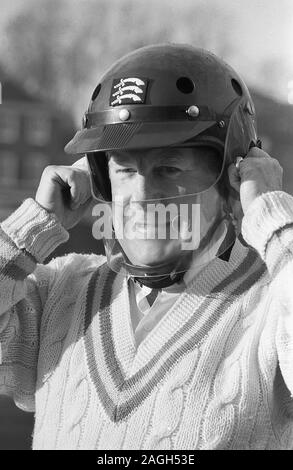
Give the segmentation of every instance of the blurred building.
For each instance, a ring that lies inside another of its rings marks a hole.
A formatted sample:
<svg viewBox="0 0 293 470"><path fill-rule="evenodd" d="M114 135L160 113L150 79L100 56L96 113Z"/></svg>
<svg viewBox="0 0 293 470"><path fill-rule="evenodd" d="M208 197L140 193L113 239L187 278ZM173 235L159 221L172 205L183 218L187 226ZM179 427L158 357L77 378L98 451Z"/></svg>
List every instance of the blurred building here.
<svg viewBox="0 0 293 470"><path fill-rule="evenodd" d="M0 67L0 79L2 91L2 104L0 104L0 221L7 217L25 198L34 196L41 174L45 166L52 164L71 164L73 160L64 155L63 150L65 144L71 137L74 131L72 119L52 106L30 95L12 80L6 76ZM33 424L33 414L23 412L15 407L10 399L0 396L0 449L28 449L31 445L31 436ZM75 232L66 247L66 251L81 250L82 245L88 246L83 241L84 236L88 231L83 223L80 231ZM59 253L63 255L65 245L59 248Z"/></svg>
<svg viewBox="0 0 293 470"><path fill-rule="evenodd" d="M269 153L273 157L279 160L284 170L283 179L285 191L293 195L293 105L278 102L268 96L254 92L252 94L256 109L258 133L263 143L263 149Z"/></svg>
<svg viewBox="0 0 293 470"><path fill-rule="evenodd" d="M2 103L0 107L0 221L7 217L26 197L34 197L43 169L49 164L72 164L76 158L65 154L63 150L65 145L72 137L75 131L72 118L50 104L28 93L17 83L5 74L0 66L0 80L2 88ZM61 245L51 257L74 251L90 252L95 251L99 253L103 250L102 245L91 236L91 217L88 216L75 228L71 232L70 240L65 244Z"/></svg>
<svg viewBox="0 0 293 470"><path fill-rule="evenodd" d="M64 163L63 146L73 132L73 124L71 118L58 110L51 105L40 100L29 94L7 76L0 68L0 80L2 87L2 103L0 107L0 221L4 218L25 198L33 195L44 167L50 164Z"/></svg>

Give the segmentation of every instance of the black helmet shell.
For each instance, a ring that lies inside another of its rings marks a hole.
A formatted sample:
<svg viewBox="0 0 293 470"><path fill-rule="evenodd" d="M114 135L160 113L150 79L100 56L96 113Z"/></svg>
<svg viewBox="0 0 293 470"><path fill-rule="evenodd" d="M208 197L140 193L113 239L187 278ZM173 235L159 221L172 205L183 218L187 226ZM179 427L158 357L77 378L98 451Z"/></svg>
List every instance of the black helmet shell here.
<svg viewBox="0 0 293 470"><path fill-rule="evenodd" d="M106 199L110 198L106 164L105 151L117 149L125 150L174 146L212 145L216 147L223 155L229 123L235 109L241 105L246 114L245 120L249 122L248 128L254 129L254 107L248 90L242 79L229 65L212 53L189 45L179 44L160 44L141 48L121 58L104 74L94 91L87 111L83 118L83 127L64 148L66 152L72 154L87 154L94 181L94 193ZM251 141L252 136L250 131L248 137Z"/></svg>

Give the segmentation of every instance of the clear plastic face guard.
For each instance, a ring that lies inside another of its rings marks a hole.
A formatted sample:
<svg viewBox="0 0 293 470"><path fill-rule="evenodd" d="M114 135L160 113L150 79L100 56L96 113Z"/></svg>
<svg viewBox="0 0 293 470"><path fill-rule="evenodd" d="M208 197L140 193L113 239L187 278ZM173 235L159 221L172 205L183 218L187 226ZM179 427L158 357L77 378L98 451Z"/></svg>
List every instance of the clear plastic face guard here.
<svg viewBox="0 0 293 470"><path fill-rule="evenodd" d="M194 162L190 165L190 159L187 166L182 165L178 171L170 169L171 165L163 166L154 165L155 171L166 172L167 178L160 177L160 191L165 197L142 199L136 199L134 189L137 172L131 168L129 162L115 167L118 176L112 176L113 187L119 187L111 202L99 201L94 211L94 215L97 219L94 225L93 233L96 238L103 238L108 262L111 269L117 272L124 268L133 277L146 275L154 278L164 275L173 275L173 273L185 272L194 264L198 267L203 266L216 257L222 254L234 243L236 235L231 224L226 201L219 188L219 183L224 167L224 160L217 157L217 163L208 157ZM129 178L129 173L135 175Z"/></svg>

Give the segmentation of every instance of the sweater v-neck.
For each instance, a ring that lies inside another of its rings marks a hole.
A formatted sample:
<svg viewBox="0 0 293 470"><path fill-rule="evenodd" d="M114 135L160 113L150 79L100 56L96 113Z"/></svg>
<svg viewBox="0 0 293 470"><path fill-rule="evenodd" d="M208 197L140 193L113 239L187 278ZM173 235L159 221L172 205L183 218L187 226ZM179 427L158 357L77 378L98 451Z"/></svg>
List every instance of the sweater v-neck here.
<svg viewBox="0 0 293 470"><path fill-rule="evenodd" d="M144 401L153 388L162 380L183 355L199 347L215 324L220 320L218 312L223 303L231 303L250 287L263 273L264 267L256 252L242 245L240 241L236 240L228 262L217 258L210 263L196 276L189 283L170 310L161 319L137 348L135 342L131 321L129 292L127 286L127 277L124 272L113 273L106 265L92 276L89 284L86 311L84 337L89 373L98 393L105 410L112 421L121 421Z"/></svg>
<svg viewBox="0 0 293 470"><path fill-rule="evenodd" d="M197 275L192 278L169 311L167 312L137 347L136 344L131 320L130 309L130 300L129 289L126 282L125 274L121 273L115 278L116 286L121 293L114 299L112 305L112 325L113 339L118 359L119 357L126 378L137 373L140 368L146 365L151 356L155 356L193 315L197 313L198 328L208 318L200 318L200 316L204 316L201 309L199 310L202 301L209 297L214 297L220 293L217 287L247 256L250 250L237 240L233 248L229 262L216 258ZM199 341L203 340L200 333ZM232 285L232 278L228 280Z"/></svg>

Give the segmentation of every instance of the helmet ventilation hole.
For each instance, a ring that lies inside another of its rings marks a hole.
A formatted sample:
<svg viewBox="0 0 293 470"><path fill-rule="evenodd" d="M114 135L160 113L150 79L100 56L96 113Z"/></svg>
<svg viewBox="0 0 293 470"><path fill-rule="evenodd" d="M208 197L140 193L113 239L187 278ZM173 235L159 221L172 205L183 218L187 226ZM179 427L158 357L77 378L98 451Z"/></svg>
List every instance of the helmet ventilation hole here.
<svg viewBox="0 0 293 470"><path fill-rule="evenodd" d="M189 94L193 92L194 88L194 84L192 80L190 78L186 77L181 77L177 80L176 85L178 89L178 90L185 94Z"/></svg>
<svg viewBox="0 0 293 470"><path fill-rule="evenodd" d="M241 86L239 82L236 79L232 78L231 81L232 86L235 92L240 96L244 95L243 94L243 91Z"/></svg>
<svg viewBox="0 0 293 470"><path fill-rule="evenodd" d="M101 84L98 84L93 93L92 96L91 100L94 101L97 97L100 92L101 88Z"/></svg>

